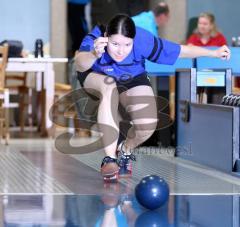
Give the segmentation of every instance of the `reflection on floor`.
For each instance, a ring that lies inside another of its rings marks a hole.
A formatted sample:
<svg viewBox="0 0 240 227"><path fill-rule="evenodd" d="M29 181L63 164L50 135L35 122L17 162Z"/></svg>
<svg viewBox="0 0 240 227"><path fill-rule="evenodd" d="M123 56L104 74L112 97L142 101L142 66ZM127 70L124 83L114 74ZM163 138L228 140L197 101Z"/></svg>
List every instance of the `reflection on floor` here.
<svg viewBox="0 0 240 227"><path fill-rule="evenodd" d="M55 149L54 140L48 139L12 139L9 146L0 145L0 205L0 226L101 226L109 227L116 226L155 226L179 226L239 226L240 188L240 179L209 168L176 158L165 150L156 150L149 152L148 148L136 149L137 161L134 165L134 173L131 179L122 179L119 184L104 185L99 172L99 168L103 154L101 150L87 154L65 154ZM147 211L136 202L134 195L134 188L141 178L148 174L156 174L165 178L169 184L171 195L168 204L154 212ZM75 142L75 146L92 142L87 139Z"/></svg>
<svg viewBox="0 0 240 227"><path fill-rule="evenodd" d="M189 195L181 196L179 195L170 197L168 204L154 211L149 211L141 207L137 202L133 196L116 195L107 190L105 193L99 196L93 195L54 195L50 194L46 195L30 195L26 196L12 195L5 195L0 198L1 212L0 225L9 227L16 226L55 226L84 227L103 226L101 227L130 226L145 227L162 226L166 227L171 226L175 226L184 227L188 226L195 227L201 226L216 227L224 227L239 226L239 196L199 196ZM110 189L112 191L117 189Z"/></svg>

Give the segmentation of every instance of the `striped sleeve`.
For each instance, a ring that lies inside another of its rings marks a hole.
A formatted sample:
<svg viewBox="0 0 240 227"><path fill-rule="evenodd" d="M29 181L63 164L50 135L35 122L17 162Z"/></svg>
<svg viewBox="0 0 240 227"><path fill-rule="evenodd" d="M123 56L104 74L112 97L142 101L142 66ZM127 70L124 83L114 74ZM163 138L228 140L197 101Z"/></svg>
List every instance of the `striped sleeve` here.
<svg viewBox="0 0 240 227"><path fill-rule="evenodd" d="M179 56L180 52L180 45L176 43L156 37L149 32L141 28L139 36L137 33L137 35L136 42L143 57L144 58L150 61L161 64L166 64L170 65L174 64Z"/></svg>
<svg viewBox="0 0 240 227"><path fill-rule="evenodd" d="M101 32L99 27L97 25L90 33L85 36L80 46L79 51L87 51L87 52L92 50L93 48L94 40L99 37L101 36Z"/></svg>

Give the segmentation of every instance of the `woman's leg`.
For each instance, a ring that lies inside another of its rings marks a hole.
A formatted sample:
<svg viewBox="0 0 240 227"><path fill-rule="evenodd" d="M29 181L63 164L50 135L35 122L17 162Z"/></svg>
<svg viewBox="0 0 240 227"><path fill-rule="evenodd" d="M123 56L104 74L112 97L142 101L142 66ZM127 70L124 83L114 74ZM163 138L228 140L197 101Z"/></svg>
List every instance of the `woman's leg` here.
<svg viewBox="0 0 240 227"><path fill-rule="evenodd" d="M126 110L130 116L133 126L129 129L126 140L123 147L126 154L130 154L132 149L143 143L145 141L153 134L157 126L157 109L154 94L152 89L150 86L140 85L142 86L137 86L130 89L120 94L120 102Z"/></svg>
<svg viewBox="0 0 240 227"><path fill-rule="evenodd" d="M99 129L103 136L102 138L105 151L106 155L112 158L116 158L116 149L119 132L118 117L118 111L119 95L117 90L115 81L111 78L108 78L104 75L91 72L86 78L84 82L84 89L95 89L93 91L89 90L89 92L94 92L92 93L100 98L100 102L98 110L98 114L97 118Z"/></svg>

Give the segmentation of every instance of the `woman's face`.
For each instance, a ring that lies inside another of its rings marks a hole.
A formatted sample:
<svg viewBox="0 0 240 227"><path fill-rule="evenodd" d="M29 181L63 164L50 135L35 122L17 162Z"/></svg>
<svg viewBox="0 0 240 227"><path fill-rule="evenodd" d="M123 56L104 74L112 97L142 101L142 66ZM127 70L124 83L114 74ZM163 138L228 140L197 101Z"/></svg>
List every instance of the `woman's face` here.
<svg viewBox="0 0 240 227"><path fill-rule="evenodd" d="M107 50L109 54L116 62L120 62L124 60L129 54L131 51L133 47L133 39L131 38L126 37L120 34L114 34L116 35L111 35L108 40Z"/></svg>
<svg viewBox="0 0 240 227"><path fill-rule="evenodd" d="M205 17L200 17L198 20L198 30L201 35L210 35L211 32L213 28L213 26L209 19Z"/></svg>

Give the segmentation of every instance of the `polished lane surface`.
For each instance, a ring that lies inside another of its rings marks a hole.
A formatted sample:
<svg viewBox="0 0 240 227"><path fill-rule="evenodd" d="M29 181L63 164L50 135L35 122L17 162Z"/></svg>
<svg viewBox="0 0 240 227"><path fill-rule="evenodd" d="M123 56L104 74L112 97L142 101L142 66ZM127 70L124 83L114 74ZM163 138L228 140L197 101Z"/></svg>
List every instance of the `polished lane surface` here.
<svg viewBox="0 0 240 227"><path fill-rule="evenodd" d="M172 157L166 150L147 152L143 150L136 151L137 161L134 165L134 173L132 179L122 179L119 184L104 185L99 172L99 167L102 155L101 151L88 154L64 154L56 150L53 140L37 140L11 140L9 147L1 146L0 159L0 194L0 226L87 226L103 226L107 227L120 226L155 226L239 226L240 188L240 179L206 167ZM134 188L141 178L148 174L156 174L165 178L170 186L171 195L167 204L156 211L152 212L146 210L137 203L134 194Z"/></svg>

